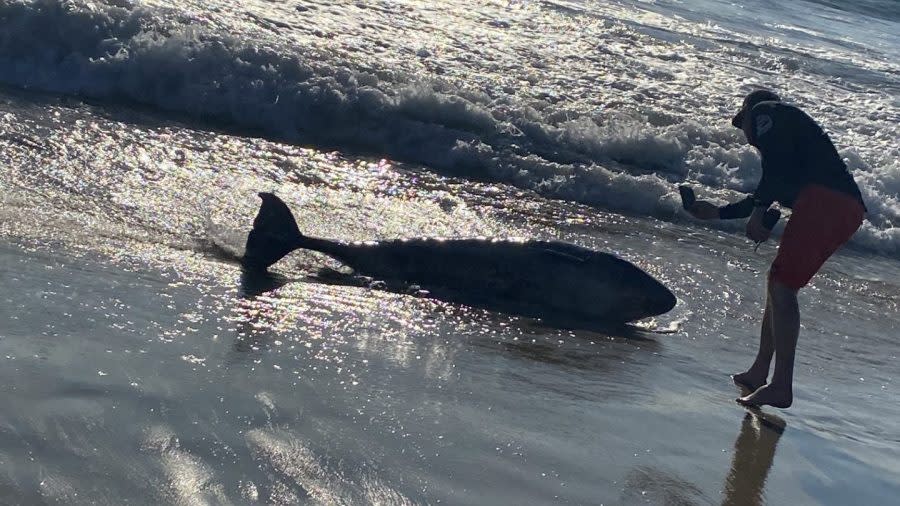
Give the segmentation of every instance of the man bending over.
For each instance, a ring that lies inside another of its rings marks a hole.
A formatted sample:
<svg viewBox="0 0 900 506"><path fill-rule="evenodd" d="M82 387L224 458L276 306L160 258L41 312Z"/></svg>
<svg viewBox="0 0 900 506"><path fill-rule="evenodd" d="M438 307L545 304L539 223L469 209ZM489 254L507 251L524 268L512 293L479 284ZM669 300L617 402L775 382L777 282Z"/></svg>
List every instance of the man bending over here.
<svg viewBox="0 0 900 506"><path fill-rule="evenodd" d="M771 91L756 90L746 96L731 125L743 130L748 143L760 151L763 174L754 195L720 208L707 201L698 201L688 210L696 217L702 219L731 219L749 217L746 227L746 236L758 243L767 240L771 231L763 226L763 215L774 201L793 210L780 242L778 253L769 270L766 303L762 321L759 349L755 360L747 371L732 376L733 382L751 393L736 400L742 404L750 406L770 405L781 408L788 408L793 402L792 387L795 352L799 331L798 290L806 285L829 257L854 234L861 224L866 210L858 187L828 136L815 121L798 108L784 103ZM774 353L775 365L771 380L766 382Z"/></svg>

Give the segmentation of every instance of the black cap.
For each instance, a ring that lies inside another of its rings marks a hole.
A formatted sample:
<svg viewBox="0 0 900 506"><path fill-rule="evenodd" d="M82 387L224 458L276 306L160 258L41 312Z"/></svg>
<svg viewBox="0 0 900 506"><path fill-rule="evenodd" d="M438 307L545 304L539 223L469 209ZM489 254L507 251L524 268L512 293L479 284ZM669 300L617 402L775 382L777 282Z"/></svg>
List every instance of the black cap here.
<svg viewBox="0 0 900 506"><path fill-rule="evenodd" d="M781 101L780 97L771 91L761 89L752 91L745 97L741 108L732 120L732 125L737 128L742 128L744 114L760 102L769 101Z"/></svg>

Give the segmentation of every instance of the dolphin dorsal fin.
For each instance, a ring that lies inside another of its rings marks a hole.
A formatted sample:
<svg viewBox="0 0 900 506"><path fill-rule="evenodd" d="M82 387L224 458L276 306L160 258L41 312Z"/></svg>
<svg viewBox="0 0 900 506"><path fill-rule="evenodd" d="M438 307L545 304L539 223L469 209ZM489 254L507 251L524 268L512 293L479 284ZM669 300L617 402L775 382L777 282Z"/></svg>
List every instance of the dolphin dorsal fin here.
<svg viewBox="0 0 900 506"><path fill-rule="evenodd" d="M265 192L261 192L257 195L263 200L253 223L253 230L258 230L269 235L280 235L293 239L301 234L295 219L288 207L282 200L273 193Z"/></svg>
<svg viewBox="0 0 900 506"><path fill-rule="evenodd" d="M302 235L292 214L286 204L273 193L262 192L258 194L262 202L253 223L253 228L248 235L242 265L247 269L257 271L263 271L292 251L298 248Z"/></svg>

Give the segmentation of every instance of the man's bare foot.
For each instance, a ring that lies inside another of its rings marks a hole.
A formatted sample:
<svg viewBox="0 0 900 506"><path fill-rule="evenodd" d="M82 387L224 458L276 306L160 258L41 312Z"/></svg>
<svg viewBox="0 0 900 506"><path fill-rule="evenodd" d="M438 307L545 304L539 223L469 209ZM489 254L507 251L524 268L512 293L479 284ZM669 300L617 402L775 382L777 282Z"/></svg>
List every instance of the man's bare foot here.
<svg viewBox="0 0 900 506"><path fill-rule="evenodd" d="M743 389L748 393L753 393L761 387L766 384L766 377L763 375L754 374L751 370L746 372L732 375L731 378L735 385Z"/></svg>
<svg viewBox="0 0 900 506"><path fill-rule="evenodd" d="M767 384L749 395L736 399L741 405L752 407L757 407L765 405L769 405L780 408L787 408L791 406L792 402L792 391L789 389L777 388L771 384Z"/></svg>

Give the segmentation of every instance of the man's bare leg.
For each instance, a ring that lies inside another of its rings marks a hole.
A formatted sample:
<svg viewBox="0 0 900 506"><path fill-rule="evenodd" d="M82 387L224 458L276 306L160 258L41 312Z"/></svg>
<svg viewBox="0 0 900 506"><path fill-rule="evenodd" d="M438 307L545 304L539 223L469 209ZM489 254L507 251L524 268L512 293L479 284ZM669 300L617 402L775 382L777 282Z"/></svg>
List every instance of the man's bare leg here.
<svg viewBox="0 0 900 506"><path fill-rule="evenodd" d="M797 298L797 291L779 282L770 280L769 285L769 293L772 312L771 316L772 334L774 338L775 358L775 365L771 382L757 390L753 393L737 400L742 404L755 406L770 405L781 408L789 407L792 403L792 383L796 348L799 332L799 310Z"/></svg>
<svg viewBox="0 0 900 506"><path fill-rule="evenodd" d="M766 303L762 320L760 338L758 352L754 362L746 372L732 375L732 379L735 384L751 393L755 391L766 383L772 358L775 350L772 329L772 307L771 298L768 294L768 287L767 289Z"/></svg>

